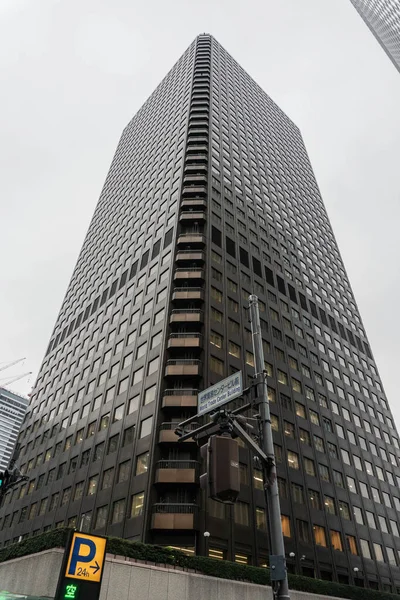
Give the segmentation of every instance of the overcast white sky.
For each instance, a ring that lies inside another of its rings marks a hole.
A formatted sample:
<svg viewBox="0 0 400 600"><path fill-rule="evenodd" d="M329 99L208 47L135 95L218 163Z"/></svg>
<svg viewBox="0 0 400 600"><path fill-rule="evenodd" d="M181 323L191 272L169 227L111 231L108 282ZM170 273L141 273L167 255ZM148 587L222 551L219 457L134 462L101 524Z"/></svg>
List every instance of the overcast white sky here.
<svg viewBox="0 0 400 600"><path fill-rule="evenodd" d="M11 375L30 370L35 375L10 386L16 391L28 393L35 378L122 129L199 32L211 33L300 127L351 282L394 415L400 425L400 404L397 399L400 327L398 315L400 242L397 223L400 213L400 76L350 3L345 0L204 0L200 3L181 0L144 2L125 0L0 0L0 339L0 362L26 356L27 362L6 372Z"/></svg>

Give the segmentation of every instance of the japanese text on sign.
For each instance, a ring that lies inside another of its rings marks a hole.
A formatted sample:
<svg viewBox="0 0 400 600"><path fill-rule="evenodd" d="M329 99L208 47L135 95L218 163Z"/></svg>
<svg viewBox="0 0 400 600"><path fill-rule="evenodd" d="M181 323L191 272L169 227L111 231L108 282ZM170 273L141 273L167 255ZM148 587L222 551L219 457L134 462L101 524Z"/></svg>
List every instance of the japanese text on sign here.
<svg viewBox="0 0 400 600"><path fill-rule="evenodd" d="M243 391L242 378L242 373L240 371L234 374L203 391L198 394L198 414L205 414L234 399L241 395Z"/></svg>

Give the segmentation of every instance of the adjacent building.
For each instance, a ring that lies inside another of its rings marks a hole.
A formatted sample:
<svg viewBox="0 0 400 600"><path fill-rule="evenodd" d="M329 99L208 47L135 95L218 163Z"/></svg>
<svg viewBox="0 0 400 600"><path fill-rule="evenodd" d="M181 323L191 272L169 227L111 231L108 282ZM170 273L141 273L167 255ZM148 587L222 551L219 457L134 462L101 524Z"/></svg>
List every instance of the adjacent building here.
<svg viewBox="0 0 400 600"><path fill-rule="evenodd" d="M179 443L174 432L177 423L196 414L197 393L239 369L249 383L255 369L247 307L250 293L259 295L281 500L282 519L289 569L307 575L384 590L400 590L399 529L400 491L399 438L353 294L299 129L211 35L198 35L123 132L43 361L19 439L20 466L30 480L7 497L0 513L0 545L65 524L82 530L182 548L186 551L259 566L268 563L267 522L260 471L245 446L240 448L241 494L234 507L205 500L199 488L200 454L194 442ZM204 532L211 532L206 550Z"/></svg>
<svg viewBox="0 0 400 600"><path fill-rule="evenodd" d="M400 72L400 0L350 0L381 46L388 56L398 71Z"/></svg>
<svg viewBox="0 0 400 600"><path fill-rule="evenodd" d="M0 387L0 471L5 470L8 466L13 454L20 428L24 418L29 401L28 399L12 392L4 388Z"/></svg>

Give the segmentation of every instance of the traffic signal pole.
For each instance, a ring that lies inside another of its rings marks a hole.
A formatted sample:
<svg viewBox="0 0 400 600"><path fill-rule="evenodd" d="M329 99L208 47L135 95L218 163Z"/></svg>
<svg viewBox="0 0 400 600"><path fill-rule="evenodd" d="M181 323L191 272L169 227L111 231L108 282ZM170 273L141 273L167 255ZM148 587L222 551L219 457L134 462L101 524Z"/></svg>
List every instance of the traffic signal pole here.
<svg viewBox="0 0 400 600"><path fill-rule="evenodd" d="M267 383L264 362L264 356L259 313L258 298L255 294L249 296L249 308L255 366L256 393L256 403L258 407L261 439L260 446L267 458L267 462L263 469L264 479L264 486L267 508L267 516L269 525L271 581L273 586L275 598L279 600L286 600L290 598L289 593L284 544L281 522L281 516L279 494L272 432Z"/></svg>

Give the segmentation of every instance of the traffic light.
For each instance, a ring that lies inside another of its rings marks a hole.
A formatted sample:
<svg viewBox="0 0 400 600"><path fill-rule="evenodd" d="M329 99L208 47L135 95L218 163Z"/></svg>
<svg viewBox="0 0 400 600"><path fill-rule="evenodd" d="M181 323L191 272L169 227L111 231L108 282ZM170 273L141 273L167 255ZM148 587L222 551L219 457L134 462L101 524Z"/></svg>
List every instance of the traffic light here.
<svg viewBox="0 0 400 600"><path fill-rule="evenodd" d="M8 484L9 482L10 474L8 470L3 471L5 472L0 472L0 497L1 497L6 493Z"/></svg>
<svg viewBox="0 0 400 600"><path fill-rule="evenodd" d="M226 503L234 503L238 497L240 489L239 468L239 446L237 440L227 436L212 435L209 439L207 444L203 445L200 449L200 453L207 471L200 478L200 484L210 497L218 501Z"/></svg>

